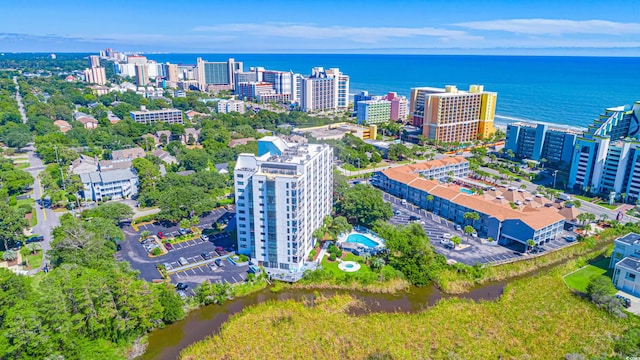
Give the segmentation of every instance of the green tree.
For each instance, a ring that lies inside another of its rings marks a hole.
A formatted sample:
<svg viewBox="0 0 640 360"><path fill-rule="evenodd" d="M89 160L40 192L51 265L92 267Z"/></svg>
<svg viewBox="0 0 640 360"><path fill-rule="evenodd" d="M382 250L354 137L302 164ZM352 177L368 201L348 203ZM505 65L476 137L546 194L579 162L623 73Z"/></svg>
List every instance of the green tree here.
<svg viewBox="0 0 640 360"><path fill-rule="evenodd" d="M113 202L101 204L91 209L85 210L81 213L81 217L85 219L91 218L95 218L99 217L110 221L116 225L122 221L126 219L131 219L134 214L132 209L126 204Z"/></svg>
<svg viewBox="0 0 640 360"><path fill-rule="evenodd" d="M159 218L171 221L175 221L187 218L192 215L200 215L206 211L210 211L214 206L215 202L208 196L203 189L190 185L182 187L175 188L168 192L163 192L160 197L158 202L161 210L159 214Z"/></svg>
<svg viewBox="0 0 640 360"><path fill-rule="evenodd" d="M463 228L464 233L469 237L476 231L473 226L469 225L468 225Z"/></svg>
<svg viewBox="0 0 640 360"><path fill-rule="evenodd" d="M182 219L179 224L181 229L188 229L191 225L191 224L190 220L185 218L186 219Z"/></svg>
<svg viewBox="0 0 640 360"><path fill-rule="evenodd" d="M5 250L7 250L14 246L16 242L22 235L24 229L28 226L28 222L17 208L10 207L3 202L0 202L0 219L3 219L0 222L0 240L2 240Z"/></svg>
<svg viewBox="0 0 640 360"><path fill-rule="evenodd" d="M526 242L527 248L527 252L531 252L530 251L536 244L534 240L532 239L528 239Z"/></svg>
<svg viewBox="0 0 640 360"><path fill-rule="evenodd" d="M25 246L27 249L31 254L35 254L42 249L42 246L40 244L34 243L30 243Z"/></svg>
<svg viewBox="0 0 640 360"><path fill-rule="evenodd" d="M6 250L3 254L2 256L4 261L14 261L16 260L18 255L16 251L12 250Z"/></svg>
<svg viewBox="0 0 640 360"><path fill-rule="evenodd" d="M183 302L180 296L167 284L161 284L155 288L156 295L163 309L162 318L165 323L172 323L183 318L185 314L183 307Z"/></svg>
<svg viewBox="0 0 640 360"><path fill-rule="evenodd" d="M345 190L341 199L339 199L336 205L337 213L345 217L351 223L371 227L378 220L386 221L393 216L392 205L384 201L381 192L369 185L357 184L354 186Z"/></svg>
<svg viewBox="0 0 640 360"><path fill-rule="evenodd" d="M385 263L384 259L380 257L374 257L370 262L371 269L377 272L379 271L384 267Z"/></svg>
<svg viewBox="0 0 640 360"><path fill-rule="evenodd" d="M199 224L200 224L200 218L197 216L192 216L189 220L190 226L195 226Z"/></svg>
<svg viewBox="0 0 640 360"><path fill-rule="evenodd" d="M463 218L466 220L471 220L472 222L472 226L475 226L475 221L476 221L480 219L480 215L476 212L466 212L463 214Z"/></svg>
<svg viewBox="0 0 640 360"><path fill-rule="evenodd" d="M150 231L146 230L143 230L140 234L141 238L144 239L148 238L151 235Z"/></svg>

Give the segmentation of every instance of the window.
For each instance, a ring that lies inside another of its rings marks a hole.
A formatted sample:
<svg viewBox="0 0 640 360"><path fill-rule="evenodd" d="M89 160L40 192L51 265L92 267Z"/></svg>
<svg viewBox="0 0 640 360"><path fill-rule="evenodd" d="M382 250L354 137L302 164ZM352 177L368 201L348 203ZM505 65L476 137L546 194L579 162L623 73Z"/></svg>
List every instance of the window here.
<svg viewBox="0 0 640 360"><path fill-rule="evenodd" d="M628 280L635 281L636 275L636 274L631 273L627 272L625 276L626 279Z"/></svg>

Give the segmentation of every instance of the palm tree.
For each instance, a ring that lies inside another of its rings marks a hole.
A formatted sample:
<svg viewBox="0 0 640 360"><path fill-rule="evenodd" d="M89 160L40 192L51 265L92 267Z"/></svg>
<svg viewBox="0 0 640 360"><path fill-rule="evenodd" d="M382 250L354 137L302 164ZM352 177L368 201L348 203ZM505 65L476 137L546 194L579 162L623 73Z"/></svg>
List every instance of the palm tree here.
<svg viewBox="0 0 640 360"><path fill-rule="evenodd" d="M527 253L529 253L532 248L536 245L534 240L533 239L529 239L526 241L527 249Z"/></svg>
<svg viewBox="0 0 640 360"><path fill-rule="evenodd" d="M604 222L608 219L608 215L605 213L604 213L600 215L600 219L603 223Z"/></svg>
<svg viewBox="0 0 640 360"><path fill-rule="evenodd" d="M365 263L368 262L368 261L371 256L369 253L365 252L364 251L361 255L362 258L364 259Z"/></svg>
<svg viewBox="0 0 640 360"><path fill-rule="evenodd" d="M42 249L41 245L36 243L30 243L26 245L26 248L32 253L30 254L35 254L40 250Z"/></svg>
<svg viewBox="0 0 640 360"><path fill-rule="evenodd" d="M370 265L373 270L380 270L385 264L385 262L383 258L379 257L375 257L370 261Z"/></svg>
<svg viewBox="0 0 640 360"><path fill-rule="evenodd" d="M625 193L621 193L620 196L622 203L626 202L625 201L626 196L627 194Z"/></svg>
<svg viewBox="0 0 640 360"><path fill-rule="evenodd" d="M427 194L426 199L429 203L429 208L432 209L432 203L434 199L434 196L432 195L428 195Z"/></svg>
<svg viewBox="0 0 640 360"><path fill-rule="evenodd" d="M3 260L8 261L13 261L17 259L17 252L14 250L8 250L4 252L2 256Z"/></svg>
<svg viewBox="0 0 640 360"><path fill-rule="evenodd" d="M480 219L480 215L476 212L466 212L463 214L463 218L466 220L471 220L472 222L472 226L474 226L475 221Z"/></svg>
<svg viewBox="0 0 640 360"><path fill-rule="evenodd" d="M449 240L456 246L454 247L458 247L459 246L461 242L461 238L458 236L454 236Z"/></svg>
<svg viewBox="0 0 640 360"><path fill-rule="evenodd" d="M475 230L473 226L468 225L464 227L464 233L467 234L468 240L469 242L469 236L470 238L471 234L475 232Z"/></svg>

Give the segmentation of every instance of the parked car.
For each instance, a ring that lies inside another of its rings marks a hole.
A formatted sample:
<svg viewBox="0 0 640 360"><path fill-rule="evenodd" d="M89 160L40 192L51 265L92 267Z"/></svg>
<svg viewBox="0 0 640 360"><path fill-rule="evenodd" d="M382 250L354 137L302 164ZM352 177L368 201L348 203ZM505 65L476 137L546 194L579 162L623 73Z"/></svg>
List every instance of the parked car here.
<svg viewBox="0 0 640 360"><path fill-rule="evenodd" d="M223 248L219 246L217 247L216 247L215 251L219 254L221 255L219 256L223 256L228 254L228 252Z"/></svg>
<svg viewBox="0 0 640 360"><path fill-rule="evenodd" d="M122 248L121 244L119 243L117 244L116 245L116 251L120 251Z"/></svg>
<svg viewBox="0 0 640 360"><path fill-rule="evenodd" d="M402 213L400 210L396 210L395 213L396 216L400 216Z"/></svg>
<svg viewBox="0 0 640 360"><path fill-rule="evenodd" d="M204 234L203 234L199 237L204 241L209 241L209 236L208 236Z"/></svg>
<svg viewBox="0 0 640 360"><path fill-rule="evenodd" d="M459 225L457 223L454 227L456 231L461 231L462 229L463 228Z"/></svg>
<svg viewBox="0 0 640 360"><path fill-rule="evenodd" d="M172 250L173 248L171 243L167 242L164 245L167 250Z"/></svg>
<svg viewBox="0 0 640 360"><path fill-rule="evenodd" d="M219 258L215 260L216 265L220 267L223 266L224 266L222 260L223 259L219 259Z"/></svg>
<svg viewBox="0 0 640 360"><path fill-rule="evenodd" d="M157 237L160 239L165 239L166 237L166 236L162 231L158 231L157 233Z"/></svg>
<svg viewBox="0 0 640 360"><path fill-rule="evenodd" d="M180 235L186 235L191 233L191 230L189 229L180 228L178 231Z"/></svg>
<svg viewBox="0 0 640 360"><path fill-rule="evenodd" d="M44 237L42 236L33 236L29 238L28 238L25 243L27 244L36 242L40 242L44 241Z"/></svg>
<svg viewBox="0 0 640 360"><path fill-rule="evenodd" d="M172 269L172 265L170 263L166 262L164 263L163 264L166 270L170 270Z"/></svg>
<svg viewBox="0 0 640 360"><path fill-rule="evenodd" d="M473 233L471 235L472 237L477 238L478 236L478 235L477 231L473 231Z"/></svg>
<svg viewBox="0 0 640 360"><path fill-rule="evenodd" d="M176 289L180 291L180 290L182 291L186 290L189 286L188 284L182 283L177 283L176 285Z"/></svg>
<svg viewBox="0 0 640 360"><path fill-rule="evenodd" d="M451 242L449 242L445 244L444 243L444 247L448 249L453 249L455 248L455 244Z"/></svg>
<svg viewBox="0 0 640 360"><path fill-rule="evenodd" d="M572 242L576 241L576 237L574 236L563 236L563 239L568 242Z"/></svg>
<svg viewBox="0 0 640 360"><path fill-rule="evenodd" d="M155 239L153 238L148 238L144 240L140 243L144 245L153 244L155 243Z"/></svg>
<svg viewBox="0 0 640 360"><path fill-rule="evenodd" d="M184 257L181 257L179 260L180 265L185 266L189 263L188 262Z"/></svg>
<svg viewBox="0 0 640 360"><path fill-rule="evenodd" d="M13 249L15 250L19 250L21 249L23 245L22 241L16 241Z"/></svg>
<svg viewBox="0 0 640 360"><path fill-rule="evenodd" d="M444 239L449 239L451 238L451 234L449 233L443 233L442 235Z"/></svg>
<svg viewBox="0 0 640 360"><path fill-rule="evenodd" d="M409 221L412 221L419 220L419 217L415 216L416 215L412 215L409 217Z"/></svg>
<svg viewBox="0 0 640 360"><path fill-rule="evenodd" d="M184 301L187 297L187 294L182 290L178 290L177 293Z"/></svg>
<svg viewBox="0 0 640 360"><path fill-rule="evenodd" d="M401 204L403 205L407 205L407 200L406 199L402 199Z"/></svg>
<svg viewBox="0 0 640 360"><path fill-rule="evenodd" d="M202 258L205 260L210 260L212 257L209 252L205 252L201 254Z"/></svg>
<svg viewBox="0 0 640 360"><path fill-rule="evenodd" d="M444 238L440 240L441 244L445 244L445 245L452 242L451 241L449 238Z"/></svg>
<svg viewBox="0 0 640 360"><path fill-rule="evenodd" d="M629 308L631 306L631 302L630 299L621 295L615 295L616 298L620 300L622 304L625 308Z"/></svg>

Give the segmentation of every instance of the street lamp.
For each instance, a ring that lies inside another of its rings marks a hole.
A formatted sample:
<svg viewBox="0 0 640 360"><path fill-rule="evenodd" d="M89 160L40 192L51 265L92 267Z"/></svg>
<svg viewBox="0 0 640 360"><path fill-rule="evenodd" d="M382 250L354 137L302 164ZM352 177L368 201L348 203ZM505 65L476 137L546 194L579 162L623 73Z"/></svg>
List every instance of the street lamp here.
<svg viewBox="0 0 640 360"><path fill-rule="evenodd" d="M556 186L556 182L557 174L558 170L555 170L553 175L554 177L553 188L557 187Z"/></svg>

